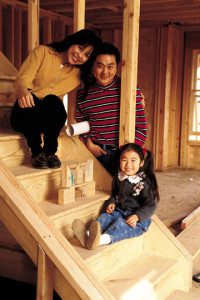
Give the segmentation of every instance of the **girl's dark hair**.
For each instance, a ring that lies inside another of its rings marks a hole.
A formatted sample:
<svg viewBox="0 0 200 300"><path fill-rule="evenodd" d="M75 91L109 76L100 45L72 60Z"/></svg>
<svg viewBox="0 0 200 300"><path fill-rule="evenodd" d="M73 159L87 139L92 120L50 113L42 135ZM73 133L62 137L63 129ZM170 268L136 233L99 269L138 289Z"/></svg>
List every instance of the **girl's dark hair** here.
<svg viewBox="0 0 200 300"><path fill-rule="evenodd" d="M66 36L63 40L55 42L53 42L47 45L47 46L52 48L54 50L59 53L66 51L73 45L93 46L94 50L98 47L101 42L101 38L97 36L95 32L89 29L82 29L70 35ZM81 69L81 80L85 83L87 79L90 68L91 69L93 58L93 50L92 53L89 59L82 65L76 66Z"/></svg>
<svg viewBox="0 0 200 300"><path fill-rule="evenodd" d="M149 178L150 184L150 192L157 200L158 203L160 199L159 194L157 180L155 175L154 164L152 153L148 150L147 151L145 156L142 147L134 143L127 143L120 148L119 159L123 153L131 150L135 152L139 155L141 161L144 160L144 165L140 167L140 170L138 171L144 171L145 175Z"/></svg>

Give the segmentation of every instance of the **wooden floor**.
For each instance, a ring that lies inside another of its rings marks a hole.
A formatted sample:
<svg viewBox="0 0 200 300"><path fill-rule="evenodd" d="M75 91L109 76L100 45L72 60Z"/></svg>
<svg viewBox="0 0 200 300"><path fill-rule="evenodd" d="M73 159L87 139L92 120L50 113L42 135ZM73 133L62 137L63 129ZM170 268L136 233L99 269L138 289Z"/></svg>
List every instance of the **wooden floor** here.
<svg viewBox="0 0 200 300"><path fill-rule="evenodd" d="M160 191L161 199L157 210L157 214L159 217L176 236L180 232L180 228L181 220L195 210L200 204L200 171L194 170L189 170L174 169L163 172L158 172L156 173ZM193 281L191 289L188 293L180 292L175 292L174 294L167 298L167 300L189 300L200 299L200 284ZM200 254L194 260L193 274L200 273Z"/></svg>
<svg viewBox="0 0 200 300"><path fill-rule="evenodd" d="M193 212L196 208L200 206L200 171L196 170L180 169L176 168L176 169L169 170L162 172L156 172L156 175L158 182L160 194L160 201L156 213L157 215L176 236L180 231L180 226L181 220Z"/></svg>

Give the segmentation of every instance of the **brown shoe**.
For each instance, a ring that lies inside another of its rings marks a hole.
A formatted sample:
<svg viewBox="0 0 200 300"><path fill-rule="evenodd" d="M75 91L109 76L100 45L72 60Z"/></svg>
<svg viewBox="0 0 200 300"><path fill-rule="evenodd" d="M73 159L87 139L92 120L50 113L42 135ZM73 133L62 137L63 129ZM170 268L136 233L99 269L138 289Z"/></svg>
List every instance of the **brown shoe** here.
<svg viewBox="0 0 200 300"><path fill-rule="evenodd" d="M98 247L99 245L101 233L101 227L99 222L98 221L94 221L90 224L89 231L89 237L87 238L86 247L88 250L92 250Z"/></svg>
<svg viewBox="0 0 200 300"><path fill-rule="evenodd" d="M75 219L72 224L72 227L74 235L77 237L83 247L86 247L87 234L85 225L82 220L79 219Z"/></svg>

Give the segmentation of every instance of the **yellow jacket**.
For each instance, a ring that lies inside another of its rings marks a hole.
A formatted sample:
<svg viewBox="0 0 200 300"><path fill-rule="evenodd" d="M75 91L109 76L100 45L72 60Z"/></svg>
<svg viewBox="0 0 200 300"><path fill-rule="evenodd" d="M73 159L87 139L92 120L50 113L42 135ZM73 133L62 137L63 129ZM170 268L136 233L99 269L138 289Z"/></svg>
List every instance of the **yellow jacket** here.
<svg viewBox="0 0 200 300"><path fill-rule="evenodd" d="M17 96L22 87L25 87L31 90L31 93L35 94L38 98L42 98L49 94L53 94L58 96L62 98L64 94L68 93L80 85L80 69L73 66L66 65L62 66L60 56L54 50L47 46L39 45L34 49L26 59L22 65L14 84Z"/></svg>

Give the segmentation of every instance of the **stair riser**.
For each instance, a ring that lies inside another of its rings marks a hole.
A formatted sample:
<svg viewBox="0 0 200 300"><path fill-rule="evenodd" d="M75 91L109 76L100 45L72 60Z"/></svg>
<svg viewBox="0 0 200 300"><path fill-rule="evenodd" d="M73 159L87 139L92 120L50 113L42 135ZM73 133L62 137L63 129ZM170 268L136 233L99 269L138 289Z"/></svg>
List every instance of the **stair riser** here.
<svg viewBox="0 0 200 300"><path fill-rule="evenodd" d="M100 280L103 280L115 273L119 269L126 264L127 264L137 257L143 253L143 236L132 239L124 240L109 246L100 246L101 251L91 257L86 261L92 271L94 269L97 276Z"/></svg>
<svg viewBox="0 0 200 300"><path fill-rule="evenodd" d="M19 181L22 185L29 193L37 203L41 202L41 201L53 199L58 199L58 190L61 186L61 173L59 172L55 172L57 173L45 174L39 176L29 177L21 179L18 177Z"/></svg>
<svg viewBox="0 0 200 300"><path fill-rule="evenodd" d="M26 163L30 162L30 156L28 148L26 143L24 139L13 139L9 140L6 140L0 141L0 157L6 165L10 167L14 166L18 166L24 164L28 164Z"/></svg>
<svg viewBox="0 0 200 300"><path fill-rule="evenodd" d="M0 128L3 129L9 129L11 128L10 121L10 117L11 109L8 107L1 107L0 105Z"/></svg>
<svg viewBox="0 0 200 300"><path fill-rule="evenodd" d="M177 267L176 270L173 271L168 274L163 278L159 282L154 288L155 289L155 293L157 297L157 299L166 299L174 290L179 288L178 278L176 277L175 272L177 272Z"/></svg>
<svg viewBox="0 0 200 300"><path fill-rule="evenodd" d="M103 203L106 200L104 199L101 200L96 202L89 206L81 206L73 211L67 213L63 212L61 217L58 216L51 219L55 225L65 236L68 240L74 236L72 229L72 224L75 219L82 219L85 224L89 223L94 220L95 220L99 213Z"/></svg>

